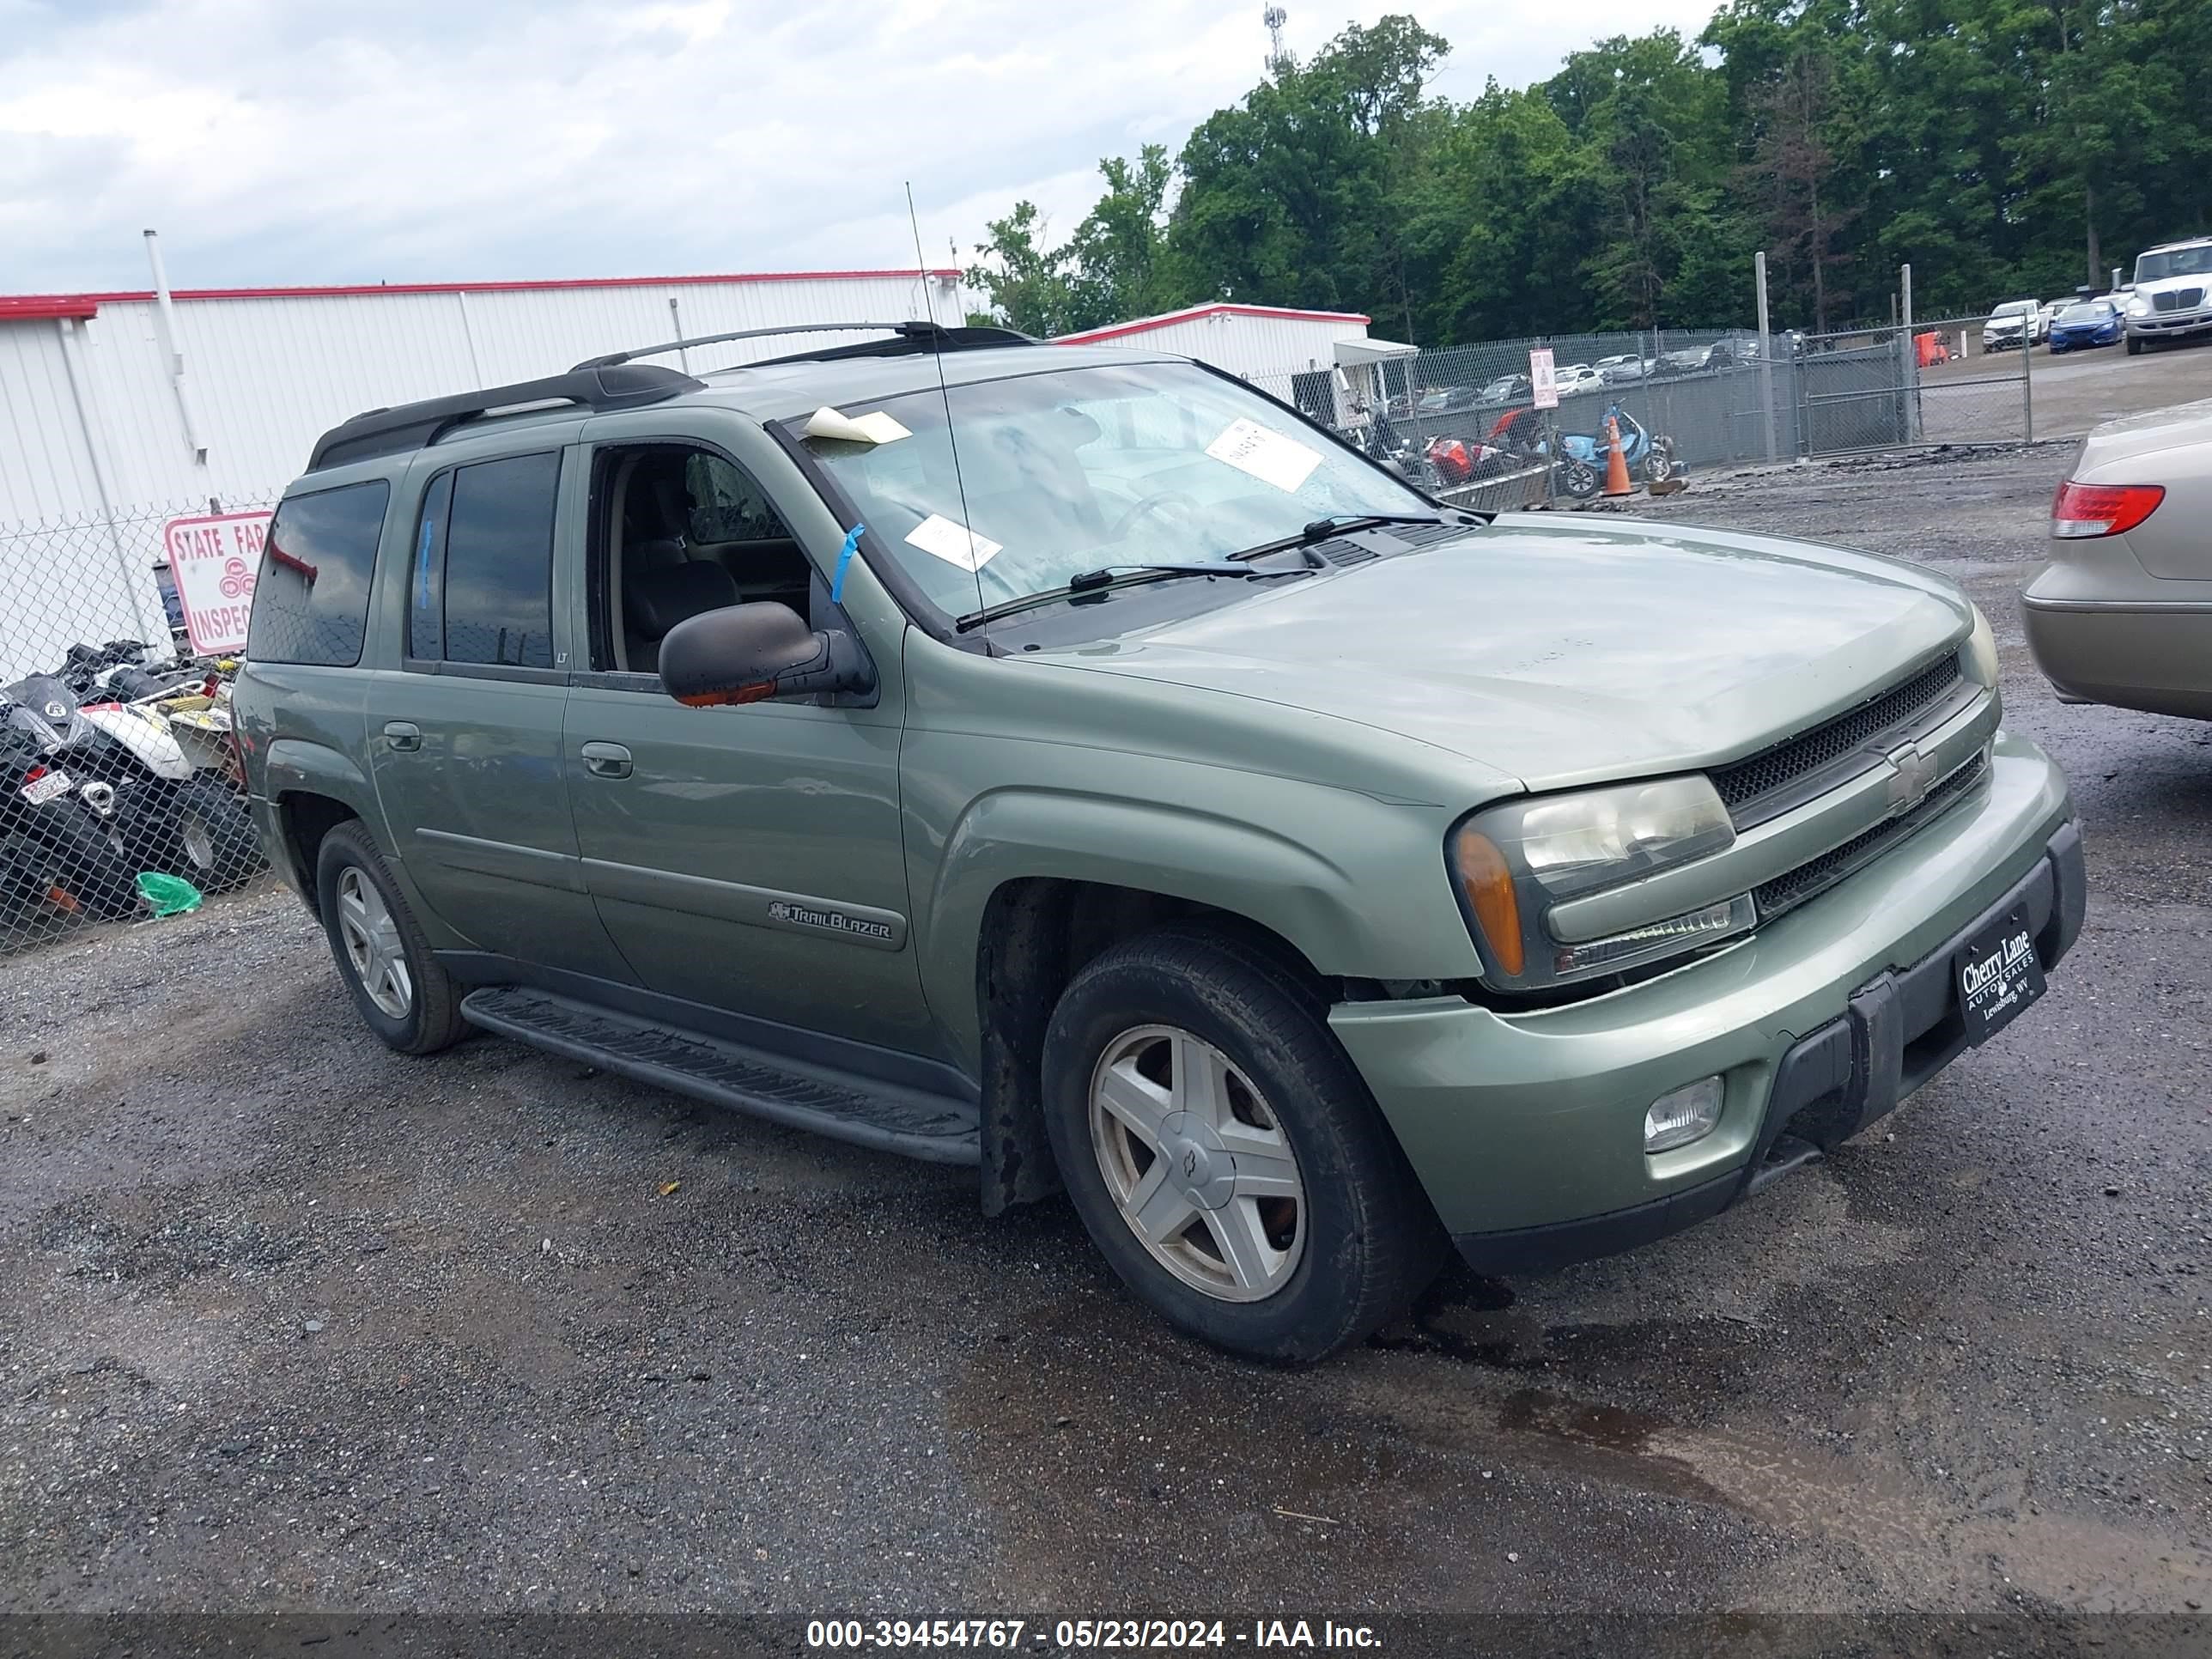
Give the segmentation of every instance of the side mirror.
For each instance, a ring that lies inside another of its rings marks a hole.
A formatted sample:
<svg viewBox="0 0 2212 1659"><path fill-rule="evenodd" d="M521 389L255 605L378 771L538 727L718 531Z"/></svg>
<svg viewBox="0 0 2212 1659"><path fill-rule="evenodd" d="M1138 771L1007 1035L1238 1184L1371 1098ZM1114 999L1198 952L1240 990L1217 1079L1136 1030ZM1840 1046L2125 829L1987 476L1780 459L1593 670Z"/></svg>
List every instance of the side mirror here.
<svg viewBox="0 0 2212 1659"><path fill-rule="evenodd" d="M688 618L669 631L659 645L659 668L665 690L678 702L700 708L835 693L864 693L875 689L873 667L854 635L842 630L813 631L792 607L777 602L757 602L717 609Z"/></svg>

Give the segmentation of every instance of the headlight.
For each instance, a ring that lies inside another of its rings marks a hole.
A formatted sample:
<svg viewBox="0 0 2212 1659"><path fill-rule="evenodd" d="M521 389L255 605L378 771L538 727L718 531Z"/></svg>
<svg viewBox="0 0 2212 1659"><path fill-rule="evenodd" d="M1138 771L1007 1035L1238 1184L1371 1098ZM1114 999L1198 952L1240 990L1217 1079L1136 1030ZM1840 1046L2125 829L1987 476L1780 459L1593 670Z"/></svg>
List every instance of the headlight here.
<svg viewBox="0 0 2212 1659"><path fill-rule="evenodd" d="M1968 677L1978 684L1992 689L1998 685L1998 662L1997 649L1990 623L1977 606L1973 606L1973 629L1965 648Z"/></svg>
<svg viewBox="0 0 2212 1659"><path fill-rule="evenodd" d="M1685 776L1502 804L1474 815L1455 829L1449 843L1450 863L1462 904L1485 959L1486 978L1504 988L1534 988L1622 970L1684 953L1749 927L1754 914L1747 896L1663 919L1608 938L1571 942L1556 938L1547 923L1553 904L1723 850L1734 842L1734 829L1718 793L1704 776Z"/></svg>
<svg viewBox="0 0 2212 1659"><path fill-rule="evenodd" d="M2148 314L2153 308L2149 296L2138 295L2130 297L2126 305L2127 314L2138 317Z"/></svg>

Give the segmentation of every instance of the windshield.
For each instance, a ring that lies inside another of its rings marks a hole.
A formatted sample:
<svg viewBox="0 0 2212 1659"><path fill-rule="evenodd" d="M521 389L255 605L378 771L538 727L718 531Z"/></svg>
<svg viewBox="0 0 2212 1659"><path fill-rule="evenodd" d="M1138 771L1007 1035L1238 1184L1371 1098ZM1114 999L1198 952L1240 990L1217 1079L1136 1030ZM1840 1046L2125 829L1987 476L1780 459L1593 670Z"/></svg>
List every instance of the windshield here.
<svg viewBox="0 0 2212 1659"><path fill-rule="evenodd" d="M842 410L855 420L881 410L904 432L880 444L805 436L805 419L789 424L851 499L875 549L886 550L939 609L955 616L1064 585L1073 576L1117 563L1206 562L1298 532L1327 514L1420 514L1436 509L1361 458L1249 390L1188 364L1145 362L1054 371L904 394ZM957 452L945 434L948 397Z"/></svg>
<svg viewBox="0 0 2212 1659"><path fill-rule="evenodd" d="M2138 283L2179 276L2212 274L2212 244L2140 255L2136 268L2135 281Z"/></svg>
<svg viewBox="0 0 2212 1659"><path fill-rule="evenodd" d="M2069 305L2059 315L2058 320L2064 322L2100 321L2112 314L2113 308L2109 302L2100 301Z"/></svg>
<svg viewBox="0 0 2212 1659"><path fill-rule="evenodd" d="M1993 318L2024 316L2038 309L2033 302L2027 301L2002 303L1991 314Z"/></svg>

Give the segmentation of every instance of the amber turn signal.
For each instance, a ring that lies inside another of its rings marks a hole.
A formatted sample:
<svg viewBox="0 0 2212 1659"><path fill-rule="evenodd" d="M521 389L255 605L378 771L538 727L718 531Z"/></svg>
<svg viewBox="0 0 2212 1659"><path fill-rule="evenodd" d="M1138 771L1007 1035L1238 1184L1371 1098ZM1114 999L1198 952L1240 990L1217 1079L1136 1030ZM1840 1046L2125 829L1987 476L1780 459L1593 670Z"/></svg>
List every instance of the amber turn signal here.
<svg viewBox="0 0 2212 1659"><path fill-rule="evenodd" d="M1454 840L1454 857L1461 888L1498 969L1509 976L1521 976L1524 968L1523 937L1514 879L1505 858L1490 840L1472 830L1462 830Z"/></svg>

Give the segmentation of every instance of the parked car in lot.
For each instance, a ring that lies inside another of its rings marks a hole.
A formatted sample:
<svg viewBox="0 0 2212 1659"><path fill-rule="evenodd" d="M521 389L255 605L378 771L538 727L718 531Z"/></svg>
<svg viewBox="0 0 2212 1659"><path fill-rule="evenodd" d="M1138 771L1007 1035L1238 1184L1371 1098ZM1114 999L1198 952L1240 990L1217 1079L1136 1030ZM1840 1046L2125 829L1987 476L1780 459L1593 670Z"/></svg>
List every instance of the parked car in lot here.
<svg viewBox="0 0 2212 1659"><path fill-rule="evenodd" d="M2052 561L2028 584L2022 604L2028 641L2039 666L2064 701L2098 702L2163 714L2212 720L2212 400L2111 422L2091 432L2052 505Z"/></svg>
<svg viewBox="0 0 2212 1659"><path fill-rule="evenodd" d="M2050 327L2048 337L2049 349L2054 355L2119 343L2124 334L2123 317L2118 304L2106 296L2069 304L2060 310Z"/></svg>
<svg viewBox="0 0 2212 1659"><path fill-rule="evenodd" d="M1650 372L1654 365L1650 362L1636 356L1625 358L1610 360L1601 369L1601 380L1607 385L1631 384L1643 380Z"/></svg>
<svg viewBox="0 0 2212 1659"><path fill-rule="evenodd" d="M2040 302L2033 299L2005 302L1996 307L1984 325L1982 343L1985 353L2010 349L2024 349L2042 338L2042 313Z"/></svg>
<svg viewBox="0 0 2212 1659"><path fill-rule="evenodd" d="M2203 336L2212 331L2212 238L2199 238L2149 249L2137 258L2133 286L2124 307L2126 344L2130 355L2140 354L2148 345Z"/></svg>
<svg viewBox="0 0 2212 1659"><path fill-rule="evenodd" d="M1425 416L1455 412L1480 405L1486 400L1484 393L1476 388L1463 386L1449 386L1429 389L1419 399L1418 412Z"/></svg>
<svg viewBox="0 0 2212 1659"><path fill-rule="evenodd" d="M1495 378L1480 389L1480 398L1483 404L1491 404L1510 403L1528 396L1532 388L1528 375L1518 374L1510 374Z"/></svg>
<svg viewBox="0 0 2212 1659"><path fill-rule="evenodd" d="M260 835L321 923L359 1016L394 1049L428 1054L477 1026L591 1065L872 1146L974 1168L987 1212L1064 1191L1116 1273L1167 1320L1241 1354L1311 1361L1406 1307L1452 1245L1484 1272L1516 1271L1644 1243L1719 1212L1848 1139L2033 1002L2082 925L2083 867L2065 781L2029 740L2002 730L1993 634L1954 584L1926 568L1787 538L1445 508L1250 386L1186 360L909 323L872 339L694 378L620 353L545 380L369 412L327 432L274 516L235 706Z"/></svg>
<svg viewBox="0 0 2212 1659"><path fill-rule="evenodd" d="M1563 394L1595 387L1602 384L1602 378L1599 369L1591 364L1574 363L1556 367L1554 375L1556 387Z"/></svg>

